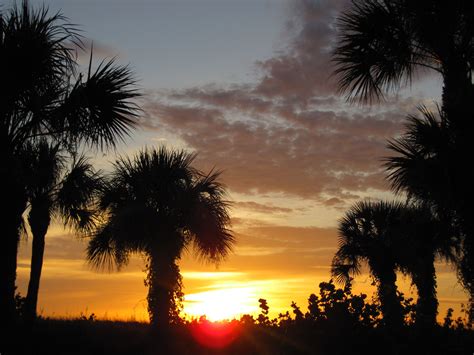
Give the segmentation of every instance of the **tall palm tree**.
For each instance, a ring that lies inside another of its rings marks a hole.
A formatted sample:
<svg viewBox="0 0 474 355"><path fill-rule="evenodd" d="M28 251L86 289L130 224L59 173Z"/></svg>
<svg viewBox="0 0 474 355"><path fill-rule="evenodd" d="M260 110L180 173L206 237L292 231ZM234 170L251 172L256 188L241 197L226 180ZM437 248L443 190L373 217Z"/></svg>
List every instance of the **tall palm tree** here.
<svg viewBox="0 0 474 355"><path fill-rule="evenodd" d="M66 156L63 156L58 144L53 146L45 140L41 140L37 145L31 147L29 160L32 178L28 180L27 189L29 203L28 222L33 236L30 275L24 313L26 321L30 322L36 318L36 312L45 245L45 239L51 220L55 215L63 219L65 225L81 231L89 231L93 229L95 215L93 207L94 200L100 189L102 180L99 174L95 172L93 168L83 156L73 159L70 169L66 170Z"/></svg>
<svg viewBox="0 0 474 355"><path fill-rule="evenodd" d="M395 241L400 234L403 227L400 218L400 211L404 208L404 204L398 203L361 201L352 206L339 223L339 247L332 261L332 274L338 282L350 283L350 276L359 274L363 263L367 263L369 269L377 284L377 291L385 324L392 329L398 329L403 323L403 312L397 290L396 282L397 256L400 252L395 249L399 246Z"/></svg>
<svg viewBox="0 0 474 355"><path fill-rule="evenodd" d="M162 147L158 149L143 150L132 159L122 158L116 161L108 186L101 198L100 207L105 214L104 221L91 240L88 247L88 259L96 267L111 267L115 264L119 268L127 263L132 253L144 254L147 260L148 310L152 324L165 328L169 323L175 307L175 295L180 292L178 261L183 251L192 245L200 257L214 261L218 261L228 254L234 242L234 238L229 228L228 204L223 199L225 192L224 187L218 180L220 174L216 171L205 175L191 166L195 156L181 151L173 151Z"/></svg>
<svg viewBox="0 0 474 355"><path fill-rule="evenodd" d="M341 14L338 20L339 36L334 53L334 61L336 65L336 72L339 76L341 89L354 98L365 100L380 98L389 90L410 82L419 70L427 69L441 74L444 80L444 98L443 106L449 107L456 106L457 101L464 99L472 86L471 77L471 70L474 59L473 27L474 15L474 7L469 1L455 0L450 2L426 0L417 1L403 0L354 0L351 7ZM463 90L465 94L460 99L459 95ZM460 120L466 118L456 117Z"/></svg>
<svg viewBox="0 0 474 355"><path fill-rule="evenodd" d="M472 77L472 69L474 65L474 6L472 2L461 0L450 1L432 0L413 1L407 0L354 0L351 7L343 13L339 19L340 36L334 52L334 60L341 90L348 94L350 98L365 101L381 98L389 90L411 82L419 71L426 70L437 73L443 77L443 90L441 110L443 117L441 123L443 134L449 133L449 139L437 144L448 144L449 148L436 157L442 164L433 165L435 159L429 159L428 165L416 166L420 162L418 152L410 163L413 179L404 181L418 186L403 185L403 189L410 190L418 189L426 182L431 184L423 187L425 194L435 195L441 192L443 199L437 200L438 209L453 216L453 223L458 225L462 233L462 256L457 264L461 281L470 293L474 304L474 223L472 217L474 209L470 202L474 197L474 188L471 183L474 177L471 169L466 169L466 162L470 160L471 143L474 124L474 87ZM431 170L431 176L415 177L414 171ZM412 154L414 147L404 146L405 152ZM433 146L417 147L429 151ZM449 181L447 185L440 185L441 180ZM433 189L436 184L442 189ZM408 137L415 132L407 132Z"/></svg>
<svg viewBox="0 0 474 355"><path fill-rule="evenodd" d="M104 62L94 73L90 69L86 76L77 74L78 65L75 59L75 51L71 49L71 42L81 46L81 39L75 27L67 22L61 14L50 15L44 7L34 11L25 0L20 5L5 11L0 8L0 72L2 79L0 86L0 154L1 162L0 174L4 180L4 204L8 207L1 216L3 236L0 251L0 318L3 323L11 323L15 317L15 304L14 300L17 250L23 214L27 205L26 181L27 173L22 156L28 144L42 137L56 142L73 151L79 142L102 148L114 145L117 140L123 138L135 124L136 107L131 100L138 95L133 85L134 81L128 68L117 66L112 61Z"/></svg>

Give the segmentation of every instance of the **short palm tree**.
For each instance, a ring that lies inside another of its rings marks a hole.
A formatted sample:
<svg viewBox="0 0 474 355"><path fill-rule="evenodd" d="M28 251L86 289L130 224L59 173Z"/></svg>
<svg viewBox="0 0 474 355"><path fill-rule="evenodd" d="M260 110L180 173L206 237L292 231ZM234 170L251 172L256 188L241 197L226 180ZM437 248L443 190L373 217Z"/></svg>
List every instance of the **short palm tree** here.
<svg viewBox="0 0 474 355"><path fill-rule="evenodd" d="M438 311L438 301L436 295L436 272L434 263L437 258L441 258L447 261L455 260L457 252L457 244L454 231L450 223L442 220L429 205L417 203L405 206L405 210L401 210L404 229L397 241L403 246L397 249L401 251L397 258L400 270L412 278L412 283L417 287L418 297L416 311L416 323L422 326L427 327L435 325Z"/></svg>
<svg viewBox="0 0 474 355"><path fill-rule="evenodd" d="M113 145L128 133L135 124L136 107L132 99L138 95L134 87L134 81L128 68L117 66L112 61L103 63L95 72L90 70L86 76L78 74L78 65L75 59L75 51L71 49L71 42L81 46L81 39L75 27L67 22L61 14L50 15L45 8L32 9L27 0L8 10L0 9L0 71L2 79L0 86L0 157L2 162L0 169L5 188L3 196L5 205L9 206L0 217L4 236L0 250L0 321L9 325L15 318L15 303L14 299L18 242L22 224L22 216L27 206L28 197L26 193L27 168L22 157L28 144L37 142L41 138L46 138L69 150L74 150L80 142L101 148Z"/></svg>
<svg viewBox="0 0 474 355"><path fill-rule="evenodd" d="M35 145L30 147L28 157L31 176L27 185L27 191L29 203L28 222L33 237L30 275L24 313L26 321L33 321L36 317L36 312L45 245L45 239L51 220L55 215L62 219L65 225L81 231L89 231L93 229L95 214L93 204L102 184L102 179L84 157L73 158L71 168L66 169L66 158L59 149L59 144L53 146L44 139Z"/></svg>
<svg viewBox="0 0 474 355"><path fill-rule="evenodd" d="M394 242L400 234L403 227L400 220L400 212L405 206L400 203L361 201L354 205L345 215L339 223L339 247L332 261L332 274L338 282L350 283L350 276L360 274L362 263L367 263L369 269L377 284L377 290L384 321L387 326L395 329L401 326L403 322L403 314L396 284L397 256L400 252L395 248L399 246Z"/></svg>
<svg viewBox="0 0 474 355"><path fill-rule="evenodd" d="M191 166L195 156L181 151L172 151L163 147L158 149L143 150L132 159L122 158L116 161L108 186L101 198L100 207L104 214L104 221L90 241L88 248L88 259L96 267L111 266L115 265L119 267L127 263L131 253L144 254L147 260L148 310L152 324L166 328L176 310L175 297L180 291L178 262L183 251L191 245L200 256L211 261L218 261L228 254L234 242L234 238L229 228L228 203L223 200L225 193L223 185L218 181L219 173L204 174Z"/></svg>

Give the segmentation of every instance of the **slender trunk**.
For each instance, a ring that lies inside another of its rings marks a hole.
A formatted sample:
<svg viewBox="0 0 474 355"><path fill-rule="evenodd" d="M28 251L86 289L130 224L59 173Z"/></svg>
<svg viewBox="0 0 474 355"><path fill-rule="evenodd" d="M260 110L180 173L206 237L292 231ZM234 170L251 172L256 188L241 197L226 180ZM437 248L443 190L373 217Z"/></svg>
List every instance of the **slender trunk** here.
<svg viewBox="0 0 474 355"><path fill-rule="evenodd" d="M443 206L455 211L462 229L463 239L463 254L458 267L458 273L464 286L470 294L472 300L474 297L474 225L472 218L474 211L474 207L471 202L474 197L474 187L472 183L474 179L474 172L465 166L471 159L472 133L474 126L474 89L470 69L463 57L457 58L453 56L444 62L443 66L444 76L443 99L443 107L450 123L452 132L453 148L448 161L451 185L449 187L453 203ZM439 201L442 205L446 201Z"/></svg>
<svg viewBox="0 0 474 355"><path fill-rule="evenodd" d="M394 270L388 270L377 277L379 278L378 288L378 296L381 303L381 309L385 325L392 330L396 330L402 327L403 323L403 312L400 300L397 294L396 278L396 274Z"/></svg>
<svg viewBox="0 0 474 355"><path fill-rule="evenodd" d="M17 262L17 257L19 237L22 226L22 214L26 206L26 201L25 190L19 177L14 175L17 172L16 165L6 163L1 172L4 178L5 194L3 195L5 208L1 215L2 234L2 246L0 249L0 322L4 329L10 329L16 318L15 295L15 286Z"/></svg>
<svg viewBox="0 0 474 355"><path fill-rule="evenodd" d="M48 200L43 203L37 204L33 203L28 218L33 237L31 262L30 273L30 277L26 299L25 310L25 319L27 322L31 322L35 320L37 315L37 309L38 297L45 245L45 237L50 223L49 208Z"/></svg>
<svg viewBox="0 0 474 355"><path fill-rule="evenodd" d="M418 297L416 309L416 323L421 326L426 327L433 327L436 323L436 317L438 313L438 301L436 295L436 276L433 258L429 259L419 267L415 275L413 275L413 281L417 288L418 293Z"/></svg>
<svg viewBox="0 0 474 355"><path fill-rule="evenodd" d="M174 254L157 251L156 249L149 253L148 273L146 283L149 288L148 297L148 309L152 326L161 329L168 329L175 304L174 299L179 281L179 270L176 264L177 258Z"/></svg>
<svg viewBox="0 0 474 355"><path fill-rule="evenodd" d="M452 56L443 63L443 77L444 81L442 97L442 107L447 116L452 128L458 133L469 135L470 133L464 130L473 125L473 117L474 109L472 105L473 87L470 68L468 66L465 58L459 58Z"/></svg>
<svg viewBox="0 0 474 355"><path fill-rule="evenodd" d="M14 322L16 317L15 296L15 286L17 262L17 256L19 236L19 231L21 224L11 220L3 224L4 234L0 256L0 318L3 326L8 327Z"/></svg>

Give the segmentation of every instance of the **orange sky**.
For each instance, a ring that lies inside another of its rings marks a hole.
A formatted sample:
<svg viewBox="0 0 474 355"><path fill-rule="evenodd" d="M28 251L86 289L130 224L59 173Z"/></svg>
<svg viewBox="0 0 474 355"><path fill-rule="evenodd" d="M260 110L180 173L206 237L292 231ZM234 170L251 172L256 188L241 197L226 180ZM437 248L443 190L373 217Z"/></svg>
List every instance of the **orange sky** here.
<svg viewBox="0 0 474 355"><path fill-rule="evenodd" d="M186 297L184 313L195 316L205 312L212 319L237 316L243 313L258 314L258 298L268 299L272 316L290 309L291 302L295 301L304 309L309 294L317 291L319 282L329 280L329 265L336 246L336 237L334 228L300 227L290 227L262 221L247 219L246 223L238 221L235 225L238 243L233 254L219 266L201 263L188 254L183 257L181 264ZM146 289L143 284L144 272L144 262L138 257L132 260L131 264L120 272L108 273L99 273L90 269L84 261L85 241L64 232L61 227L55 227L47 238L45 258L39 301L39 312L45 316L75 316L94 313L101 318L146 320ZM447 307L452 307L459 311L461 302L465 302L466 298L449 267L437 264L438 276L438 295L440 302L440 317L445 315ZM19 290L24 294L29 270L29 242L22 240L18 271ZM366 273L356 279L354 291L372 294L374 289ZM400 276L399 285L404 292L412 292L409 280ZM273 217L281 222L291 220L290 213L277 211Z"/></svg>

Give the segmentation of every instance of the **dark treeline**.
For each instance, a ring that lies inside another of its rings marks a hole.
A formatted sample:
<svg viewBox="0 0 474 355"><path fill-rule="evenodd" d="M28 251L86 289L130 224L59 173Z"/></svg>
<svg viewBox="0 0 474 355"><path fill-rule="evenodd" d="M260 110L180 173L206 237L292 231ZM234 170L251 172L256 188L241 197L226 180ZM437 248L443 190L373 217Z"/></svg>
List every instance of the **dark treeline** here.
<svg viewBox="0 0 474 355"><path fill-rule="evenodd" d="M453 319L451 309L441 323L427 332L415 324L416 306L411 299L406 299L398 292L403 320L402 326L395 334L385 327L380 303L376 297L370 301L366 294L354 295L350 286L338 289L332 281L320 283L319 292L308 296L308 303L304 309L293 303L290 310L273 318L269 317L270 307L266 300L260 298L260 312L259 316L245 315L238 320L211 323L204 318L189 320L174 320L162 334L152 331L147 323L96 320L93 313L74 320L39 319L33 330L31 342L18 344L18 350L27 353L69 354L157 354L283 354L378 354L382 352L389 354L471 354L474 349L472 329L468 327L466 318Z"/></svg>
<svg viewBox="0 0 474 355"><path fill-rule="evenodd" d="M161 147L144 149L132 157L117 158L109 175L96 171L83 151L91 150L108 152L137 126L140 111L133 100L140 96L130 69L105 60L94 71L92 53L86 73L80 73L76 52L85 49L77 29L60 14L51 15L45 8L32 8L27 1L0 12L0 69L3 75L0 96L1 173L5 188L0 257L0 323L4 330L0 353L231 353L398 354L415 353L438 354L473 353L474 284L473 193L474 171L471 167L470 145L474 122L474 87L472 75L474 64L474 3L467 1L356 0L338 19L338 37L333 57L341 90L351 100L367 103L384 98L388 91L412 80L421 69L438 73L443 78L443 95L435 113L421 106L418 115L408 117L405 132L387 143L391 155L384 160L387 178L398 197L397 201L361 201L350 208L339 222L339 246L331 264L332 277L342 288L332 282L321 283L319 293L310 295L306 312L293 302L290 311L270 320L267 300L260 299L261 314L223 323L223 330L204 319L187 321L180 318L183 295L179 261L183 251L191 247L201 259L218 262L228 255L236 241L230 227L229 205L219 171L204 172L193 167L194 155ZM121 269L133 253L145 256L147 297L151 325L117 322L97 321L92 317L72 321L43 319L36 312L47 230L54 217L88 238L87 259L96 268ZM440 259L455 266L459 281L470 296L465 319L453 319L451 309L441 325L438 321L435 262ZM15 293L18 243L23 232L32 234L32 253L30 279L25 299ZM374 300L351 293L352 280L366 264L377 290ZM409 276L419 295L415 304L397 290L397 271ZM19 343L16 336L22 335L30 341Z"/></svg>

